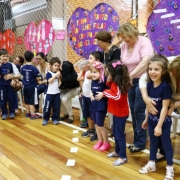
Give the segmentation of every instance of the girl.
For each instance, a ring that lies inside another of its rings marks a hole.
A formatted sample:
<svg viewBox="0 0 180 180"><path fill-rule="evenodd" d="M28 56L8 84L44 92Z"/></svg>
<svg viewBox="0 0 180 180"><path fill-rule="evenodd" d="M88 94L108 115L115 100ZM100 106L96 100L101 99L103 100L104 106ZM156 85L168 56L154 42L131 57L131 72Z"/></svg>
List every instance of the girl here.
<svg viewBox="0 0 180 180"><path fill-rule="evenodd" d="M110 88L103 91L103 93L100 93L95 97L100 100L103 95L107 97L108 99L108 111L113 114L113 133L115 140L115 151L112 152L107 155L108 158L115 157L120 157L112 163L114 166L118 166L123 164L127 162L126 150L126 146L125 133L124 134L126 121L129 115L129 110L127 98L127 93L129 88L131 87L130 80L127 67L119 60L115 60L111 62L109 62L107 67L109 75L108 74L107 84Z"/></svg>
<svg viewBox="0 0 180 180"><path fill-rule="evenodd" d="M105 98L100 99L102 100L96 100L95 97L97 92L101 92L105 90L106 89L106 85L104 81L104 69L103 65L99 62L95 61L92 65L91 70L92 83L91 88L91 95L90 93L91 101L92 101L91 104L90 108L91 116L94 121L95 126L97 134L99 140L98 141L94 146L95 151L96 150L105 151L111 148L111 146L108 140L107 130L106 130L104 126L104 122L107 111L107 99Z"/></svg>
<svg viewBox="0 0 180 180"><path fill-rule="evenodd" d="M167 70L168 62L167 58L161 55L160 55L155 54L150 60L148 64L147 78L148 82L147 87L148 96L156 103L156 108L158 112L156 115L149 113L146 108L146 117L142 124L142 128L146 129L146 128L148 124L148 128L150 140L150 159L146 165L140 169L139 170L140 173L145 174L149 172L157 171L156 170L156 164L155 166L156 155L158 147L159 142L161 139L163 149L164 149L166 156L167 165L166 170L166 174L164 180L173 180L174 175L173 166L173 152L171 140L170 135L171 123L172 125L171 117L167 115L169 103L172 95L172 91L171 87L168 82L170 82L170 78L168 73Z"/></svg>

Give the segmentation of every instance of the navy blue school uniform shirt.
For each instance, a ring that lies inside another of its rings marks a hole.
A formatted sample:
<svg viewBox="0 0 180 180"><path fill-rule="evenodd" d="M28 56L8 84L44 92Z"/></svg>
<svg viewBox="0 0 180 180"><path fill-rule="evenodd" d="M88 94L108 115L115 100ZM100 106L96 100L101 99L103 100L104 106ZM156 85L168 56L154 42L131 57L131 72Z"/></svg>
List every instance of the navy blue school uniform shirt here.
<svg viewBox="0 0 180 180"><path fill-rule="evenodd" d="M91 102L90 112L91 111L103 111L107 112L107 98L103 97L102 99L98 101L99 100L95 100ZM94 98L96 94L97 96L97 92L102 92L106 89L107 89L106 83L104 82L99 82L99 80L92 80L91 88L91 92L92 91Z"/></svg>
<svg viewBox="0 0 180 180"><path fill-rule="evenodd" d="M162 107L162 101L167 99L171 99L172 95L172 90L170 84L166 82L162 82L159 86L155 87L154 88L153 82L149 82L147 85L147 89L149 97L151 97L152 100L156 102L156 106L155 107L158 111L159 112L155 115L153 115L149 113L148 120L148 124L154 126L154 128L157 124L159 120L160 114ZM171 117L167 115L165 119L162 127L167 127L172 125Z"/></svg>
<svg viewBox="0 0 180 180"><path fill-rule="evenodd" d="M39 77L40 77L40 75L39 71L36 67L32 65L27 65L27 64L23 66L22 65L21 71L20 71L23 76L23 78L22 82L24 86L31 86L35 87L37 86L37 82L36 78Z"/></svg>
<svg viewBox="0 0 180 180"><path fill-rule="evenodd" d="M4 75L11 74L13 73L13 68L11 63L7 62L6 64L2 63L2 65L0 67L0 85L10 85L11 81L11 78L10 80L6 80L4 79Z"/></svg>

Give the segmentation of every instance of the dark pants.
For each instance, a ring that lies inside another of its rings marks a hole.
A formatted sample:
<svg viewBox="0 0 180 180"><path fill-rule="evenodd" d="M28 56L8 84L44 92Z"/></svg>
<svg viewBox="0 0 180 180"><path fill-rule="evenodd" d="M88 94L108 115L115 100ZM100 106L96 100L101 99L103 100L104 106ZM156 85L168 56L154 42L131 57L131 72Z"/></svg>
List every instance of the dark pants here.
<svg viewBox="0 0 180 180"><path fill-rule="evenodd" d="M173 165L173 153L172 144L170 136L170 132L171 126L163 128L162 129L162 135L158 137L157 138L154 134L154 131L155 127L150 125L148 125L149 134L150 140L150 160L156 160L156 156L159 144L160 138L161 140L163 149L165 153L167 164L168 165Z"/></svg>
<svg viewBox="0 0 180 180"><path fill-rule="evenodd" d="M113 133L115 140L115 151L119 156L121 158L127 158L126 153L126 147L125 130L125 126L128 116L126 117L121 117L113 116Z"/></svg>
<svg viewBox="0 0 180 180"><path fill-rule="evenodd" d="M145 109L146 107L144 101L143 101L141 93L139 87L139 78L134 78L132 84L133 82L133 87L129 89L128 94L128 98L131 112L132 118L132 122L134 133L134 139L133 143L135 146L136 147L143 149L146 147L146 130L142 129L141 125L145 118Z"/></svg>
<svg viewBox="0 0 180 180"><path fill-rule="evenodd" d="M14 91L12 87L13 86L7 85L2 86L1 84L0 89L0 97L1 105L2 115L6 115L8 114L7 107L7 101L9 104L9 112L10 114L14 114L15 112L13 101L13 97Z"/></svg>
<svg viewBox="0 0 180 180"><path fill-rule="evenodd" d="M14 109L18 109L18 95L16 91L15 90L13 94L13 98L14 104L13 102L14 106Z"/></svg>
<svg viewBox="0 0 180 180"><path fill-rule="evenodd" d="M36 106L35 104L35 109L39 109L39 95L43 93L45 93L46 89L46 85L43 84L38 86L37 87L38 100L38 104Z"/></svg>
<svg viewBox="0 0 180 180"><path fill-rule="evenodd" d="M54 95L50 94L47 94L45 98L45 101L43 113L44 120L49 120L51 111L52 108L53 110L52 121L56 120L56 122L59 118L60 112L60 93Z"/></svg>
<svg viewBox="0 0 180 180"><path fill-rule="evenodd" d="M104 125L105 117L107 112L103 111L91 111L91 116L94 122L94 124L100 127L103 127Z"/></svg>

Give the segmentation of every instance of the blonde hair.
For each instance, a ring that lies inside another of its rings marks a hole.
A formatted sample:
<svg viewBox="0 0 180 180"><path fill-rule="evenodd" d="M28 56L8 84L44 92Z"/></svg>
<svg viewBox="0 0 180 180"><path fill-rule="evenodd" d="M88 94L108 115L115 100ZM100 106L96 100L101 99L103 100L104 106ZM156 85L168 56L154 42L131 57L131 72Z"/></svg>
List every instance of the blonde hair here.
<svg viewBox="0 0 180 180"><path fill-rule="evenodd" d="M81 70L84 65L88 65L89 61L88 63L88 60L80 60L82 61L78 64L78 68Z"/></svg>
<svg viewBox="0 0 180 180"><path fill-rule="evenodd" d="M169 71L173 71L171 70L175 68L176 70L176 74L174 74L175 78L178 79L180 78L180 56L178 56L169 64L168 69Z"/></svg>
<svg viewBox="0 0 180 180"><path fill-rule="evenodd" d="M127 35L129 37L134 38L132 37L137 37L139 35L139 31L134 25L129 22L122 24L119 28L117 34L117 36L123 35Z"/></svg>

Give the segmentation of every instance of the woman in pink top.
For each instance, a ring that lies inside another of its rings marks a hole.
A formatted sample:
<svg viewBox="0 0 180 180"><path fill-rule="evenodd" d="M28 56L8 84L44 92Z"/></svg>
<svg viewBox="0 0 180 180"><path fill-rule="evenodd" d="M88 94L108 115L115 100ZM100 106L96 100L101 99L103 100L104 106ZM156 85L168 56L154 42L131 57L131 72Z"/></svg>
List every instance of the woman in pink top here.
<svg viewBox="0 0 180 180"><path fill-rule="evenodd" d="M124 64L128 67L129 75L132 81L132 87L128 92L128 97L132 118L132 122L134 133L134 139L133 143L129 146L130 152L137 152L143 149L145 149L146 145L146 130L142 129L141 125L145 118L145 104L142 98L142 96L139 87L139 77L145 72L146 72L148 60L154 54L152 45L149 39L145 37L139 35L139 31L138 30L135 26L130 23L126 23L121 25L118 31L117 35L121 37L123 41L121 48L121 59Z"/></svg>

